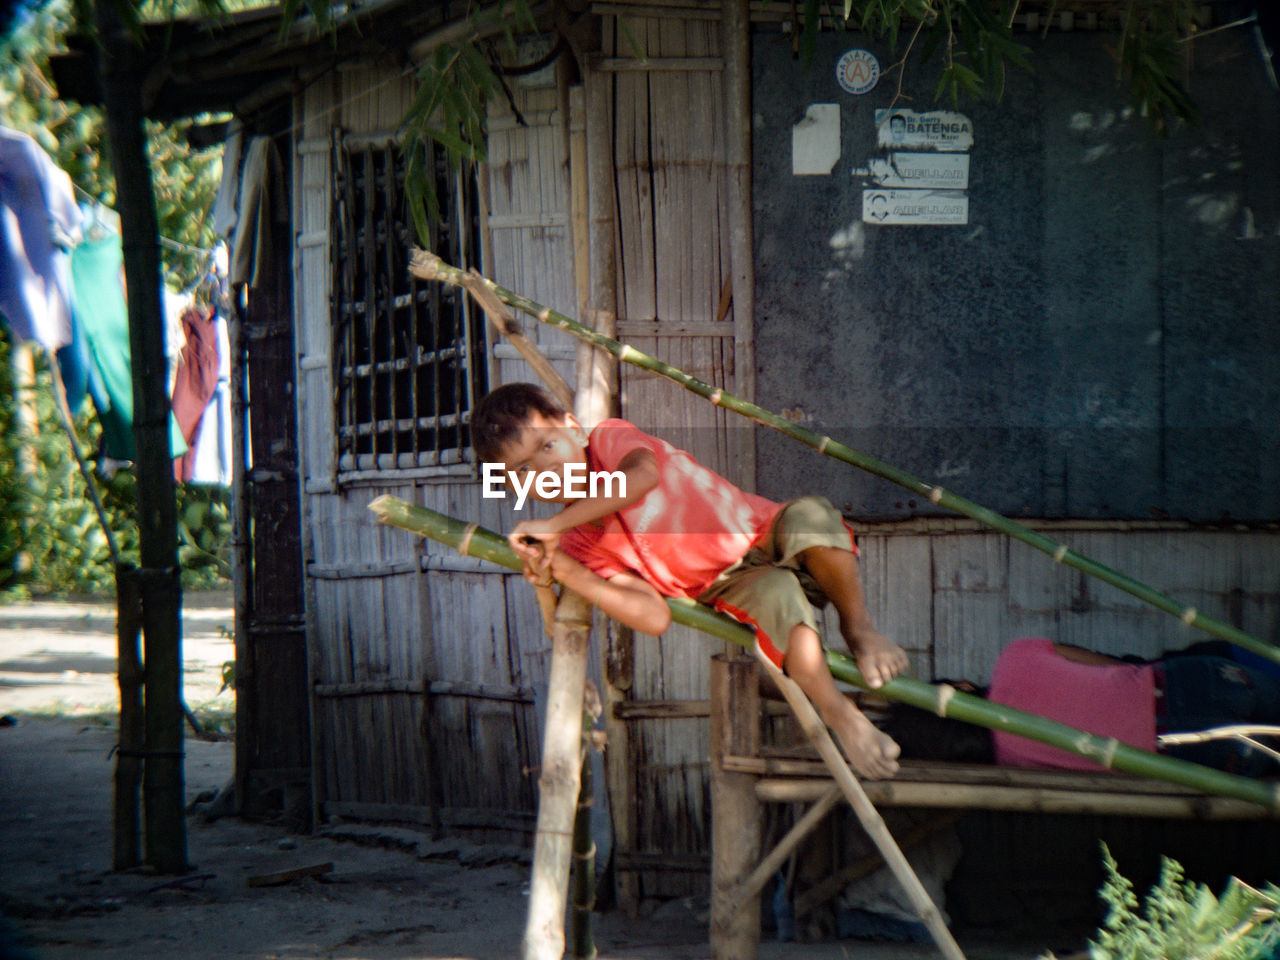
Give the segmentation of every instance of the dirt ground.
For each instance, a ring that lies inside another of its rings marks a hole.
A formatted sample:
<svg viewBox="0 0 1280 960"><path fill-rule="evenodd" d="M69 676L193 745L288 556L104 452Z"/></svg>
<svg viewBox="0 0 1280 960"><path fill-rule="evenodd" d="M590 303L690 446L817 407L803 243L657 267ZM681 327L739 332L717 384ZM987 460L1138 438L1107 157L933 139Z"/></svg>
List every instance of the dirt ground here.
<svg viewBox="0 0 1280 960"><path fill-rule="evenodd" d="M114 609L109 603L35 602L0 607L0 713L17 721L0 727L0 846L6 862L0 878L0 960L136 960L143 957L194 960L320 960L493 960L518 956L527 896L528 866L515 851L431 839L410 831L352 825L332 829L319 836L290 836L281 827L224 817L207 821L198 805L188 819L189 874L179 877L112 872L110 830L113 729L94 716L116 704ZM697 960L708 957L704 902L672 901L642 920L630 921L617 910L595 916L594 929L601 960ZM231 710L231 694L218 694L222 664L232 659L230 598L218 593L189 595L184 605L185 694L189 706ZM781 944L765 939L760 958L907 960L940 955L932 945L889 945L850 941L815 944ZM185 769L187 795L191 801L226 784L233 770L232 743L187 739ZM964 942L970 958L1029 960L1041 951L1021 945ZM273 886L249 885L250 878L329 863L331 871Z"/></svg>

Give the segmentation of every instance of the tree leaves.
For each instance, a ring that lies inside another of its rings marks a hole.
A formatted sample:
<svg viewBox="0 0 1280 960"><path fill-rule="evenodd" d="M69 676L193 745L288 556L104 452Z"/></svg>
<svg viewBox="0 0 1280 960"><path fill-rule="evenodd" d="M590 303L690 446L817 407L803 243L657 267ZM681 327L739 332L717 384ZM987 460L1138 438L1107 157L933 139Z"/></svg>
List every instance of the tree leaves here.
<svg viewBox="0 0 1280 960"><path fill-rule="evenodd" d="M1030 48L1013 40L1012 27L1017 4L1008 0L844 0L844 22L886 43L896 55L901 34L908 33L913 38L898 67L904 70L913 53L917 62L927 62L940 51L944 60L933 98L957 104L963 98L998 97L1003 93L1008 65L1029 69ZM1111 9L1124 12L1115 22L1122 32L1117 55L1120 79L1127 82L1133 102L1161 135L1167 133L1172 122L1197 120L1196 106L1180 78L1185 68L1185 44L1195 33L1193 0L1131 0L1124 8L1117 4ZM820 0L805 0L800 47L805 63L812 59L821 25ZM919 50L912 49L919 36Z"/></svg>

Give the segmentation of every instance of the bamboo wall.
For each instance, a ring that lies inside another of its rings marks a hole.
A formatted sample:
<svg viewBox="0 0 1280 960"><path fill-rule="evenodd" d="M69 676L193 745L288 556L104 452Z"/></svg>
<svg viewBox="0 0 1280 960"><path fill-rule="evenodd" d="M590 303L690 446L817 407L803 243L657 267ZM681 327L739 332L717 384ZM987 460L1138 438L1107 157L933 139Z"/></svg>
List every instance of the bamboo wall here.
<svg viewBox="0 0 1280 960"><path fill-rule="evenodd" d="M883 524L860 536L868 606L879 627L911 652L913 674L923 678L942 677L986 683L1001 648L1015 638L1037 635L1111 654L1149 657L1212 638L1128 594L1070 568L1055 564L1050 557L997 533L977 529L948 532L939 524L937 533L895 531ZM1198 531L1174 528L1128 529L1095 525L1091 528L1054 527L1051 535L1081 553L1152 586L1207 615L1226 621L1270 643L1280 643L1280 538L1275 533L1240 531Z"/></svg>
<svg viewBox="0 0 1280 960"><path fill-rule="evenodd" d="M529 773L539 755L533 689L543 678L545 649L535 605L521 581L413 537L373 524L366 504L384 492L501 529L512 524L491 501L482 501L471 464L388 471L339 471L335 458L330 311L329 174L332 127L377 140L391 138L410 99L412 79L402 72L371 68L343 70L331 82L310 87L297 107L304 121L296 152L298 245L297 268L301 455L307 531L307 588L314 753L314 791L320 817L353 816L479 830L483 836L517 838L531 829L534 795ZM529 244L518 247L531 260L509 278L514 283L555 276L553 243L535 257ZM544 179L537 163L520 176Z"/></svg>
<svg viewBox="0 0 1280 960"><path fill-rule="evenodd" d="M594 80L608 85L612 109L610 139L616 182L618 337L726 390L740 389L734 334L748 318L731 303L732 255L728 127L747 118L727 116L720 21L705 17L686 19L651 9L638 11L664 16L604 16L603 58L595 65ZM709 852L708 726L703 711L714 644L687 628L676 626L659 639L636 634L629 658L615 655L614 685L626 691L625 718L612 730L611 787L634 803L613 803L616 861L625 898L703 892L706 878L685 871L703 863ZM741 423L728 423L723 412L657 378L624 366L621 372L622 416L678 445L736 481L750 485L749 430Z"/></svg>
<svg viewBox="0 0 1280 960"><path fill-rule="evenodd" d="M305 92L296 108L304 120L295 155L301 455L307 531L307 588L317 801L321 817L337 814L520 829L535 801L526 769L536 766L540 740L535 703L550 652L524 582L369 523L366 504L384 491L502 530L515 522L505 503L482 501L470 466L340 472L335 456L329 289L329 151L333 127L372 138L392 134L412 88L408 76L372 68L347 70ZM586 81L607 87L609 129L599 138L613 154L617 182L600 187L614 207L619 333L708 380L737 387L745 317L732 304L730 218L718 21L665 18L628 18L624 31L606 17L604 47ZM618 849L625 864L702 863L706 853L706 666L713 647L682 628L660 639L641 637L623 656L630 717L611 766L622 775ZM571 205L568 139L587 135L576 109L568 125L556 87L545 77L512 83L519 121L504 103L493 108L488 163L479 171L485 271L502 283L570 313L578 313L582 260L575 262ZM692 449L702 460L741 480L750 467L748 429L727 430L723 413L672 391L668 385L623 373L622 414ZM529 324L529 332L572 383L575 345L556 332ZM533 376L509 347L490 338L490 380L494 384ZM690 891L687 875L651 872L639 894Z"/></svg>

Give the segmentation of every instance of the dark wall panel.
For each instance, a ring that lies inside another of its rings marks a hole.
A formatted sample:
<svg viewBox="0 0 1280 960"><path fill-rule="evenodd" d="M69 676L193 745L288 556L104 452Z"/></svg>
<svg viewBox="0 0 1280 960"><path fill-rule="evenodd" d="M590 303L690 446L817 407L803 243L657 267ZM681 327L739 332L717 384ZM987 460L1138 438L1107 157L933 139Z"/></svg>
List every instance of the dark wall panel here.
<svg viewBox="0 0 1280 960"><path fill-rule="evenodd" d="M1199 40L1192 81L1205 121L1161 141L1131 108L1100 34L1019 35L1032 49L1036 72L1012 71L999 102L964 102L957 108L973 121L968 225L890 226L861 223L862 166L886 152L877 146L873 110L894 100L894 76L861 97L844 93L835 83L835 62L850 47L870 47L887 67L896 57L857 34L822 35L810 69L793 59L786 38L760 32L753 43L758 400L855 447L1012 516L1094 518L1274 519L1280 515L1280 395L1280 331L1275 304L1280 288L1280 172L1273 149L1280 131L1280 98L1267 84L1250 36L1231 32ZM759 440L761 492L778 498L818 490L856 516L892 517L941 512L889 483L799 449L793 442L767 432ZM791 129L812 102L841 104L841 157L829 176L791 174ZM909 71L898 106L919 111L950 108L932 101L936 72Z"/></svg>

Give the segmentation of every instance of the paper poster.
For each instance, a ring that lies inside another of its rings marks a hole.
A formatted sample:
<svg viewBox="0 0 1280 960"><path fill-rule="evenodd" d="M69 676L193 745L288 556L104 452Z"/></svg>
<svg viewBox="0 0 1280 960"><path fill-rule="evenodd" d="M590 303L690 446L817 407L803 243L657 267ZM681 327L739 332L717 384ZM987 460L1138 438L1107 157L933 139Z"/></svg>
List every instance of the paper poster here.
<svg viewBox="0 0 1280 960"><path fill-rule="evenodd" d="M886 158L869 158L867 170L854 170L855 175L868 176L881 187L945 189L963 190L969 187L969 155L964 153L927 153L893 152Z"/></svg>
<svg viewBox="0 0 1280 960"><path fill-rule="evenodd" d="M792 159L793 175L829 175L840 157L840 108L838 104L819 103L809 105L804 118L792 128Z"/></svg>
<svg viewBox="0 0 1280 960"><path fill-rule="evenodd" d="M930 190L864 189L862 196L862 219L864 223L890 225L962 225L968 223L968 196L960 191Z"/></svg>
<svg viewBox="0 0 1280 960"><path fill-rule="evenodd" d="M943 151L963 151L973 146L973 132L971 120L962 114L950 111L917 112L905 109L875 109L878 145L892 149L910 148Z"/></svg>

